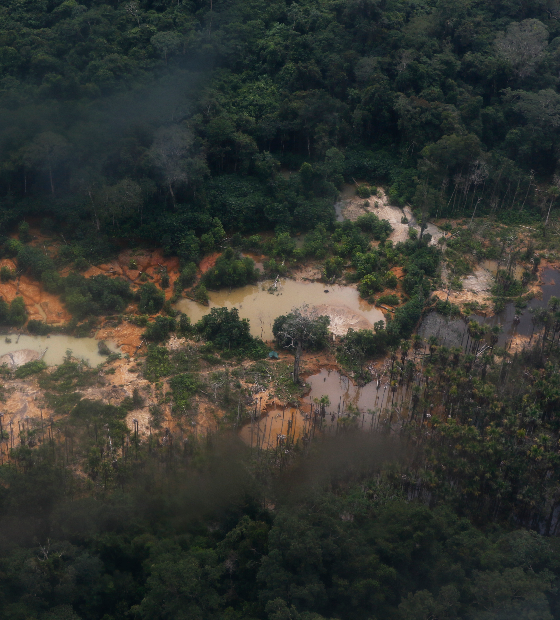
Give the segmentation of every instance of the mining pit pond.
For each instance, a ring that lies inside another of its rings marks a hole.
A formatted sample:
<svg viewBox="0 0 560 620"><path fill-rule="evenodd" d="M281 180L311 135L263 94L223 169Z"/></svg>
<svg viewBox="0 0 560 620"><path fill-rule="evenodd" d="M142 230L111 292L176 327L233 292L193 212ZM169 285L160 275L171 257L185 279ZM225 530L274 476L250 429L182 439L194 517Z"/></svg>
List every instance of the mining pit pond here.
<svg viewBox="0 0 560 620"><path fill-rule="evenodd" d="M293 441L307 437L312 431L313 420L321 398L328 397L328 403L325 407L325 415L320 424L320 432L333 432L349 414L359 428L367 430L384 421L397 420L393 415L405 415L411 394L411 386L401 387L393 393L390 387L385 372L366 385L359 386L338 371L324 369L306 379L311 388L308 395L302 400L299 408L275 408L266 412L263 416L245 425L240 432L241 438L248 444L254 447L273 449L287 441L289 435ZM543 273L542 297L531 300L523 311L517 312L513 303L508 304L503 311L494 316L486 317L474 315L470 318L491 326L499 325L502 329L497 346L505 346L514 335L530 336L533 332L532 309L546 307L552 295L560 297L560 270L546 269ZM441 344L449 347L466 345L467 323L461 319L454 319L432 312L426 316L418 332L425 338L435 334ZM518 323L513 319L518 316Z"/></svg>
<svg viewBox="0 0 560 620"><path fill-rule="evenodd" d="M398 405L404 394L399 393L395 394L390 390L386 379L373 381L363 386L359 386L338 371L323 369L318 373L306 378L311 390L298 407L275 407L269 410L262 416L244 425L240 431L240 438L251 447L263 449L275 449L290 438L294 442L312 435L314 419L318 432L328 433L335 431L341 420L348 420L349 416L357 427L369 431L382 414L386 416L393 405ZM328 402L325 406L325 415L320 420L320 400L324 397L328 397Z"/></svg>
<svg viewBox="0 0 560 620"><path fill-rule="evenodd" d="M502 263L500 263L496 260L487 259L480 262L482 267L490 272L495 277L499 268L505 270L507 266ZM523 266L517 265L513 268L512 274L515 278L519 280L522 278L524 270Z"/></svg>
<svg viewBox="0 0 560 620"><path fill-rule="evenodd" d="M330 330L336 335L344 335L349 328L360 329L371 329L376 321L385 321L382 311L360 298L358 291L354 287L335 285L327 285L316 282L304 282L287 279L279 279L274 289L275 282L270 280L232 290L227 289L215 292L209 292L210 306L205 306L188 299L183 299L176 303L176 308L188 315L193 323L197 322L213 308L224 307L238 309L240 317L249 319L252 335L267 341L273 340L272 328L275 319L279 316L287 314L294 308L306 304L316 309L319 314L328 315L331 320Z"/></svg>
<svg viewBox="0 0 560 620"><path fill-rule="evenodd" d="M38 354L35 358L29 352L29 360L21 358L23 362L38 358L44 353L43 359L47 365L57 365L62 363L69 349L74 358L85 361L93 367L104 361L106 357L99 354L98 349L99 341L93 338L80 338L59 334L48 336L35 336L24 334L1 334L0 339L0 357L18 351L24 350ZM114 344L106 343L110 350L114 352L118 351Z"/></svg>

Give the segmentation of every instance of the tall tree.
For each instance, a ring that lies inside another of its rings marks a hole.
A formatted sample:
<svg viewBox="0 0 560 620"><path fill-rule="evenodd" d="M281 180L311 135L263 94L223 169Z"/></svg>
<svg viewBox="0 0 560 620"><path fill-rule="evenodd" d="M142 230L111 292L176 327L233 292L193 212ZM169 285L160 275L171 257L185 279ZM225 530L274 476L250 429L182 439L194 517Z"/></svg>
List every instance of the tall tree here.
<svg viewBox="0 0 560 620"><path fill-rule="evenodd" d="M330 321L328 317L320 315L315 309L310 309L308 305L303 305L298 308L294 308L289 315L279 317L274 321L273 332L281 346L292 349L294 354L293 379L294 383L299 383L300 366L303 349L313 346L320 346L326 343L327 337L327 328Z"/></svg>
<svg viewBox="0 0 560 620"><path fill-rule="evenodd" d="M26 150L24 158L26 164L39 170L47 172L52 196L55 194L55 187L53 174L57 167L61 165L70 155L70 143L61 135L50 131L38 134Z"/></svg>
<svg viewBox="0 0 560 620"><path fill-rule="evenodd" d="M509 63L520 78L525 78L533 73L539 60L541 59L548 44L548 30L542 22L536 19L528 19L518 23L514 22L509 25L505 34L501 32L496 40L496 48L501 57Z"/></svg>
<svg viewBox="0 0 560 620"><path fill-rule="evenodd" d="M161 173L169 191L174 207L176 204L175 189L180 185L187 185L189 178L187 167L187 158L192 148L193 140L191 132L184 127L178 124L160 128L156 133L153 143L148 153L150 159L155 168Z"/></svg>

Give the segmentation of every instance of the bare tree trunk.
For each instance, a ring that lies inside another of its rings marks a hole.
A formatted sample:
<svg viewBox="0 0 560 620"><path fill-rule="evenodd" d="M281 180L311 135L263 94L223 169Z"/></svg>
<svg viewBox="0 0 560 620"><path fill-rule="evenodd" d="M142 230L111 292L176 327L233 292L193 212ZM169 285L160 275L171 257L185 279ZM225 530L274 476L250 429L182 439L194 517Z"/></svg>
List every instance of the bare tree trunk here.
<svg viewBox="0 0 560 620"><path fill-rule="evenodd" d="M511 209L513 209L515 202L519 189L520 185L521 177L519 177L517 186L512 202Z"/></svg>
<svg viewBox="0 0 560 620"><path fill-rule="evenodd" d="M519 211L520 213L523 209L526 201L532 184L533 176L533 171L531 171L531 174L528 187L522 204Z"/></svg>
<svg viewBox="0 0 560 620"><path fill-rule="evenodd" d="M300 364L302 353L302 345L300 341L298 341L296 347L294 360L293 379L294 383L299 383L299 378Z"/></svg>
<svg viewBox="0 0 560 620"><path fill-rule="evenodd" d="M480 196L477 201L474 209L473 212L470 223L471 227L472 226L474 218L476 211L476 210L481 199Z"/></svg>
<svg viewBox="0 0 560 620"><path fill-rule="evenodd" d="M542 236L546 236L549 220L551 209L552 206L554 201L554 197L552 197L550 202L546 219L544 226L544 235Z"/></svg>
<svg viewBox="0 0 560 620"><path fill-rule="evenodd" d="M174 192L172 187L172 183L170 181L168 185L172 200L173 206L175 209L176 205L176 200Z"/></svg>
<svg viewBox="0 0 560 620"><path fill-rule="evenodd" d="M52 195L54 196L55 190L54 191L54 186L52 174L52 168L53 167L49 166L49 178L50 182L51 190Z"/></svg>
<svg viewBox="0 0 560 620"><path fill-rule="evenodd" d="M98 231L100 230L100 223L98 218L96 209L95 204L93 200L92 195L90 190L88 190L88 194L93 208L97 232Z"/></svg>

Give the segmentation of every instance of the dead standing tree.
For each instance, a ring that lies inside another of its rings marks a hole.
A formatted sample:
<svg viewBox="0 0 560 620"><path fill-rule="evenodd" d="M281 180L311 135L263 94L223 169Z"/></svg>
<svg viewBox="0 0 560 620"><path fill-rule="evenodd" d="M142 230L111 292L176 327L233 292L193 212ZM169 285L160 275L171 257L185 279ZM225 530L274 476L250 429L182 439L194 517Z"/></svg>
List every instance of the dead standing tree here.
<svg viewBox="0 0 560 620"><path fill-rule="evenodd" d="M328 317L319 315L314 309L310 309L308 305L303 305L298 308L294 308L289 315L278 317L275 322L273 332L281 346L294 350L293 383L299 383L300 364L303 350L312 346L320 346L327 341L327 328L330 321Z"/></svg>
<svg viewBox="0 0 560 620"><path fill-rule="evenodd" d="M179 186L188 184L189 178L187 167L187 161L192 145L192 136L189 130L179 124L168 127L163 127L156 131L153 144L148 152L149 159L155 168L159 170L168 189L174 207L176 207L176 200L175 189Z"/></svg>
<svg viewBox="0 0 560 620"><path fill-rule="evenodd" d="M519 77L524 78L532 74L543 57L548 44L549 33L547 27L537 19L527 19L520 22L514 22L509 25L505 33L499 33L496 39L495 44L498 55L508 62Z"/></svg>

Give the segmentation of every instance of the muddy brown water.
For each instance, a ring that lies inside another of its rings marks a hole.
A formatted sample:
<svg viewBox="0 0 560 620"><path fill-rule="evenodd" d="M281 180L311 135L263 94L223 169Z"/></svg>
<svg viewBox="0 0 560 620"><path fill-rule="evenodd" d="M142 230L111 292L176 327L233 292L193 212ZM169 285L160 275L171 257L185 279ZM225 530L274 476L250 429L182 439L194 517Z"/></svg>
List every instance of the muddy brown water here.
<svg viewBox="0 0 560 620"><path fill-rule="evenodd" d="M357 426L366 429L370 429L373 422L377 421L379 415L387 415L390 410L402 408L402 404L407 395L408 387L392 391L385 374L362 386L357 385L349 378L338 371L322 369L320 372L305 379L311 389L302 406L304 410L311 412L312 407L317 407L317 402L323 397L328 397L329 403L326 407L326 414L323 424L327 429L332 429L337 426L340 419L349 416L353 417Z"/></svg>
<svg viewBox="0 0 560 620"><path fill-rule="evenodd" d="M382 397L384 390L382 385L378 391L376 382L371 382L362 387L357 386L350 379L339 372L322 369L319 373L311 376L305 381L311 386L311 390L306 400L311 402L315 399L319 399L324 396L329 397L330 404L327 408L328 411L334 411L338 412L348 408L349 404L361 410L373 409Z"/></svg>
<svg viewBox="0 0 560 620"><path fill-rule="evenodd" d="M299 282L288 279L280 279L276 290L268 292L274 281L266 281L236 289L227 289L209 293L210 306L204 306L188 299L183 299L176 303L176 308L188 315L194 324L215 307L237 308L241 318L249 318L252 335L267 340L273 340L272 326L276 317L290 313L292 309L303 305L318 306L321 313L332 313L333 317L331 321L340 331L344 331L344 322L356 329L372 327L374 323L384 319L382 311L360 298L358 291L354 288L336 285L327 285L316 282Z"/></svg>
<svg viewBox="0 0 560 620"><path fill-rule="evenodd" d="M409 393L406 388L393 393L385 379L359 386L338 371L324 369L306 379L310 387L310 392L297 408L275 408L243 426L239 434L242 440L252 448L273 449L308 438L314 433L331 433L339 431L339 425L346 424L350 417L353 421L353 425L366 431L371 430L392 417L393 422L397 422L401 411L405 409L402 402ZM325 415L321 417L319 401L324 397L328 397L328 403L325 407Z"/></svg>
<svg viewBox="0 0 560 620"><path fill-rule="evenodd" d="M549 301L552 296L560 297L560 271L551 268L547 268L543 270L542 276L544 283L541 289L542 293L541 298L535 298L530 301L525 309L517 312L513 303L507 304L503 311L491 317L478 317L479 320L491 326L498 325L502 327L503 332L500 337L500 347L515 334L526 336L531 336L533 332L534 327L532 319L533 314L530 310L546 307ZM520 323L515 324L514 319L517 314Z"/></svg>
<svg viewBox="0 0 560 620"><path fill-rule="evenodd" d="M311 412L320 398L326 395L331 403L326 407L325 430L334 429L342 417L348 414L352 408L358 411L355 421L357 426L367 430L379 423L387 422L396 424L410 414L410 401L413 386L422 382L421 376L417 375L412 383L399 387L394 393L388 383L387 372L375 380L361 387L337 371L323 370L308 378L307 382L311 386L311 390L302 406L302 410ZM521 313L517 313L513 303L507 305L503 312L491 317L473 316L472 318L490 326L499 325L502 329L497 346L505 346L510 339L517 334L530 337L533 332L532 310L547 306L551 296L560 297L560 271L553 269L545 269L543 273L542 297L533 299ZM437 335L441 344L448 346L466 346L467 340L466 336L467 324L463 319L449 319L436 313L430 313L424 320L419 332L422 336ZM520 318L518 323L513 320L516 315Z"/></svg>
<svg viewBox="0 0 560 620"><path fill-rule="evenodd" d="M506 269L506 265L495 260L486 259L488 260L483 260L480 264L484 269L488 270L491 274L495 276L497 274L498 266L501 270ZM512 269L512 274L515 278L519 280L522 278L524 270L523 266L517 265Z"/></svg>
<svg viewBox="0 0 560 620"><path fill-rule="evenodd" d="M70 350L75 358L86 362L93 367L104 361L106 357L99 354L98 349L98 340L91 338L77 338L66 335L37 336L12 334L0 335L0 356L26 349L34 351L41 354L45 351L43 359L47 365L57 365L62 363L67 351ZM118 351L115 345L111 343L107 343L111 351Z"/></svg>
<svg viewBox="0 0 560 620"><path fill-rule="evenodd" d="M301 410L297 408L285 407L287 408L274 408L264 414L265 415L248 423L242 427L239 434L242 440L248 445L253 448L270 449L275 449L278 445L286 444L288 440L288 436L295 441L304 436L308 429L309 425L309 421Z"/></svg>
<svg viewBox="0 0 560 620"><path fill-rule="evenodd" d="M260 418L244 426L240 432L241 438L249 445L266 449L274 449L282 445L290 435L294 442L311 435L315 421L315 432L339 432L339 426L350 418L355 426L364 430L378 429L382 425L387 425L395 429L411 415L411 398L414 386L422 384L422 373L416 373L412 382L400 386L393 391L390 387L386 371L373 381L361 387L340 372L323 369L318 373L306 379L311 391L296 409L273 409ZM532 300L519 316L519 323L514 322L516 312L514 304L508 304L502 313L490 317L474 316L470 318L490 325L499 325L502 329L498 345L503 346L516 334L530 336L533 331L533 326L531 309L545 307L552 296L560 296L560 270L546 269L543 273L544 283L541 298ZM419 330L420 335L426 338L431 335L436 335L441 345L466 347L467 323L462 319L450 319L434 312L426 316ZM328 397L324 417L318 416L320 409L319 400ZM287 421L292 420L289 431Z"/></svg>

